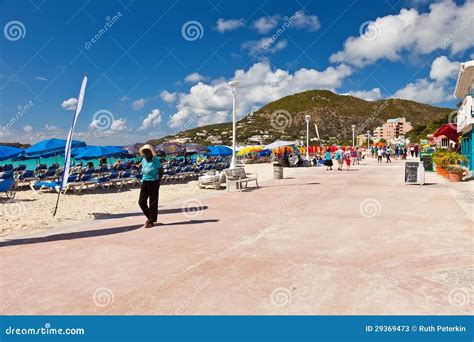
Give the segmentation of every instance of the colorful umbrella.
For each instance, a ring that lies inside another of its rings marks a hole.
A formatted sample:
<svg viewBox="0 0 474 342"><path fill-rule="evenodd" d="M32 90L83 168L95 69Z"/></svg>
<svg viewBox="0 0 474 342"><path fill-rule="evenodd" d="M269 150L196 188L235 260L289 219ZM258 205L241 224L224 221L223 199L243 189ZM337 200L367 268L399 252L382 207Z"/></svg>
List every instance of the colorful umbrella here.
<svg viewBox="0 0 474 342"><path fill-rule="evenodd" d="M208 149L202 144L186 143L188 144L184 144L185 152L191 154L200 153L204 153L208 152Z"/></svg>
<svg viewBox="0 0 474 342"><path fill-rule="evenodd" d="M244 155L250 153L256 153L264 149L263 147L259 146L247 146L249 147L245 147L239 150L238 155Z"/></svg>
<svg viewBox="0 0 474 342"><path fill-rule="evenodd" d="M185 149L181 144L173 143L164 143L156 146L155 147L157 150L162 152L167 155L174 154L180 154L185 153Z"/></svg>

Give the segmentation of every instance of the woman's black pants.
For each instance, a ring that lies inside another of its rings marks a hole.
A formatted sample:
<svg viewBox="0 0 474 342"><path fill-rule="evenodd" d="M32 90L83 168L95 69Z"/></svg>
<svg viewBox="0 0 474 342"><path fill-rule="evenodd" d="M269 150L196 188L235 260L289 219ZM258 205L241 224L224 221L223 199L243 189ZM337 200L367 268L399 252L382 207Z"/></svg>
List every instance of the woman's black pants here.
<svg viewBox="0 0 474 342"><path fill-rule="evenodd" d="M153 223L157 222L159 193L160 181L156 180L157 181L144 181L142 182L140 194L138 203L141 209L147 218L147 222Z"/></svg>

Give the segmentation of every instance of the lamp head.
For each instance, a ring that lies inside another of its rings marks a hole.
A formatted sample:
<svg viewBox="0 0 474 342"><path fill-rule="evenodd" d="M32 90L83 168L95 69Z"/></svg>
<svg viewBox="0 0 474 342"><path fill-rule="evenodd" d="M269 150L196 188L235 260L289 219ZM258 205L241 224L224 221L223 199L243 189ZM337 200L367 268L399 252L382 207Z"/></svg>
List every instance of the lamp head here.
<svg viewBox="0 0 474 342"><path fill-rule="evenodd" d="M356 126L354 124L352 125L351 126L352 130L355 130Z"/></svg>
<svg viewBox="0 0 474 342"><path fill-rule="evenodd" d="M235 80L233 80L228 83L231 89L234 94L237 92L237 88L239 85L241 83Z"/></svg>
<svg viewBox="0 0 474 342"><path fill-rule="evenodd" d="M307 123L309 123L311 119L311 117L308 113L306 116L305 114L305 119Z"/></svg>

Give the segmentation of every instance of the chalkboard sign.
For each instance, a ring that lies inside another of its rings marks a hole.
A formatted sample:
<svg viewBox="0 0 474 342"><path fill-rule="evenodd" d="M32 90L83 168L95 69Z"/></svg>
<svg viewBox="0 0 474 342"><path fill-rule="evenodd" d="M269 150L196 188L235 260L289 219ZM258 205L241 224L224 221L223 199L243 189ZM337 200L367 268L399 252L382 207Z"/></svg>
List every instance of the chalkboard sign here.
<svg viewBox="0 0 474 342"><path fill-rule="evenodd" d="M417 183L417 170L419 163L420 162L406 162L405 165L405 182L408 183Z"/></svg>
<svg viewBox="0 0 474 342"><path fill-rule="evenodd" d="M433 166L432 155L430 154L421 154L420 158L423 163L426 172L427 171L433 171Z"/></svg>

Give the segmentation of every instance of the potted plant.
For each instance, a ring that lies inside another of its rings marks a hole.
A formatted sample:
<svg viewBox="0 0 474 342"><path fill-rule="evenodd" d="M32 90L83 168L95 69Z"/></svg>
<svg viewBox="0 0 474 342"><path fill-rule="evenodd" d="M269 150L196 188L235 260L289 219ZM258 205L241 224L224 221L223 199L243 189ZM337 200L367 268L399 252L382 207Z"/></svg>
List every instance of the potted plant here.
<svg viewBox="0 0 474 342"><path fill-rule="evenodd" d="M449 165L448 168L448 177L449 181L454 182L460 182L462 181L462 177L464 173L464 169L459 165Z"/></svg>
<svg viewBox="0 0 474 342"><path fill-rule="evenodd" d="M445 169L447 168L448 164L446 160L446 155L447 157L448 151L446 150L436 150L432 155L432 159L436 166L436 170L437 174L442 175L446 174Z"/></svg>

